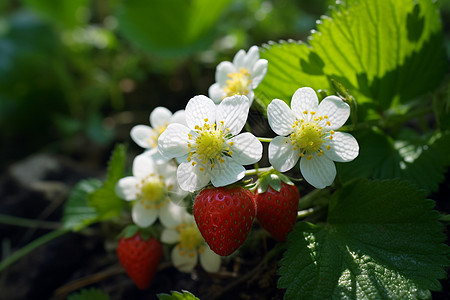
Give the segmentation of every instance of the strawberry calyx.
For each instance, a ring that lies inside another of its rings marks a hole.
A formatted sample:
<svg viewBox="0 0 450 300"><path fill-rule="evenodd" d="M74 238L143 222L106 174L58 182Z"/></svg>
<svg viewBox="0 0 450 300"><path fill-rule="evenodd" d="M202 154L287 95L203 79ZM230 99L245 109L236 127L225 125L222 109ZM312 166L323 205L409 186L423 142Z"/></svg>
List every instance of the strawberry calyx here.
<svg viewBox="0 0 450 300"><path fill-rule="evenodd" d="M119 235L119 239L121 237L128 238L132 237L139 233L143 241L149 240L150 238L154 238L159 239L160 233L154 226L150 226L145 228L140 227L135 224L128 224L122 231Z"/></svg>
<svg viewBox="0 0 450 300"><path fill-rule="evenodd" d="M291 179L287 176L279 172L274 169L271 169L259 175L258 180L257 179L255 190L256 188L258 193L262 193L266 192L269 187L270 187L278 192L280 192L281 188L281 183L283 182L289 185L295 185Z"/></svg>

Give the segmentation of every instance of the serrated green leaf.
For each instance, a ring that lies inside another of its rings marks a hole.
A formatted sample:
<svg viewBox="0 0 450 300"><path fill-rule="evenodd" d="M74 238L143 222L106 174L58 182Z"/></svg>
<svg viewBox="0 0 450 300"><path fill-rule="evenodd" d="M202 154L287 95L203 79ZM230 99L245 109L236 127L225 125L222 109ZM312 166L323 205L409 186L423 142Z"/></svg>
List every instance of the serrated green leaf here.
<svg viewBox="0 0 450 300"><path fill-rule="evenodd" d="M103 221L119 215L123 207L124 201L115 194L115 186L118 180L122 178L124 175L126 160L126 147L122 144L117 144L112 153L108 165L106 179L101 188L98 189L88 196L89 205L95 208L99 216Z"/></svg>
<svg viewBox="0 0 450 300"><path fill-rule="evenodd" d="M443 226L438 221L438 213L432 209L434 205L433 201L424 199L424 194L408 183L400 180L370 181L361 179L344 187L333 196L326 226L321 227L306 223L298 223L288 238L288 248L281 262L279 288L286 288L285 299L422 299L431 297L429 290L440 290L440 284L438 280L446 277L445 267L449 265L449 247L444 244Z"/></svg>
<svg viewBox="0 0 450 300"><path fill-rule="evenodd" d="M450 157L447 150L450 149L450 132L443 133L437 132L427 137L418 136L415 132L405 129L395 140L386 134L380 131L365 131L354 134L360 145L360 152L358 157L354 161L337 165L339 178L345 182L360 177L379 179L400 178L407 180L429 193L437 190L438 184L445 179L444 175L447 167L450 166Z"/></svg>
<svg viewBox="0 0 450 300"><path fill-rule="evenodd" d="M218 0L214 1L202 0L185 1L171 0L161 0L143 1L131 0L122 2L116 11L116 15L119 22L119 28L125 36L148 51L166 55L177 55L189 53L204 48L213 41L213 31L215 23L217 22L223 11L229 4L232 0Z"/></svg>
<svg viewBox="0 0 450 300"><path fill-rule="evenodd" d="M111 155L110 159L108 163L108 167L105 185L115 186L116 182L124 176L126 160L126 155L127 149L124 144L117 144L114 149Z"/></svg>
<svg viewBox="0 0 450 300"><path fill-rule="evenodd" d="M90 224L95 223L98 219L98 215L95 209L88 204L88 195L94 192L100 188L102 184L100 180L96 179L87 179L79 182L73 189L70 194L68 199L65 204L63 212L63 219L62 217L63 228L67 228L76 231L78 231L85 227L89 226Z"/></svg>
<svg viewBox="0 0 450 300"><path fill-rule="evenodd" d="M200 300L191 293L189 291L183 290L182 293L176 291L172 291L171 294L164 294L162 293L157 295L158 299L161 300Z"/></svg>
<svg viewBox="0 0 450 300"><path fill-rule="evenodd" d="M71 294L67 297L67 300L110 300L110 296L99 289L94 288L90 288L88 289L83 289L79 292Z"/></svg>
<svg viewBox="0 0 450 300"><path fill-rule="evenodd" d="M331 11L330 17L323 17L317 25L317 31L310 35L309 44L293 42L274 43L267 45L261 56L269 61L268 71L263 81L254 92L266 107L275 97L289 102L295 90L308 85L316 90L325 89L330 93L334 93L330 80L335 79L348 88L358 103L358 119L365 120L379 117L379 112L406 102L435 88L441 81L446 70L445 55L442 37L440 17L436 4L428 0L411 1L407 0L386 0L374 1L348 1L350 4L341 4Z"/></svg>

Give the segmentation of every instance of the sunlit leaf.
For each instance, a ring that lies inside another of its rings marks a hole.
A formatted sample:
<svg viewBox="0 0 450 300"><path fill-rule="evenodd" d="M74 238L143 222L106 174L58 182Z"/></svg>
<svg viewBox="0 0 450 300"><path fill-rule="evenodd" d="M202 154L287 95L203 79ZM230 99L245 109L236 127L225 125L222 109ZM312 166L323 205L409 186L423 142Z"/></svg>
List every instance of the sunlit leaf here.
<svg viewBox="0 0 450 300"><path fill-rule="evenodd" d="M378 118L379 111L398 106L435 88L442 80L446 67L439 12L434 2L427 0L414 1L404 0L389 0L367 1L347 1L351 4L341 4L331 11L330 17L323 17L317 25L317 31L310 36L308 43L288 42L270 43L260 55L269 61L268 74L256 90L256 95L266 107L271 100L277 98L289 102L295 90L307 85L317 90L322 89L334 94L330 80L335 79L348 88L358 103L359 120Z"/></svg>

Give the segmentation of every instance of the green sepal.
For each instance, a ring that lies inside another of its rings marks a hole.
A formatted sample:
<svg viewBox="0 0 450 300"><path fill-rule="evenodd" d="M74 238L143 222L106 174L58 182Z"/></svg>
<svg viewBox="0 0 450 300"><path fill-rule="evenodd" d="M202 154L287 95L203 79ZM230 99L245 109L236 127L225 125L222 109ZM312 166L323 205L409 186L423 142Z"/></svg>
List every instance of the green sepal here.
<svg viewBox="0 0 450 300"><path fill-rule="evenodd" d="M127 226L126 226L119 235L119 237L129 238L137 234L138 233L140 233L140 235L143 240L147 240L151 238L155 238L159 239L160 233L159 235L160 231L155 227L157 226L150 226L145 228L137 226L136 224L131 224Z"/></svg>
<svg viewBox="0 0 450 300"><path fill-rule="evenodd" d="M283 182L289 185L294 185L294 184L291 179L287 176L273 169L270 170L265 172L260 175L259 176L258 182L256 184L258 193L262 193L266 192L269 187L270 185L270 187L278 192L280 192L281 188L281 183Z"/></svg>

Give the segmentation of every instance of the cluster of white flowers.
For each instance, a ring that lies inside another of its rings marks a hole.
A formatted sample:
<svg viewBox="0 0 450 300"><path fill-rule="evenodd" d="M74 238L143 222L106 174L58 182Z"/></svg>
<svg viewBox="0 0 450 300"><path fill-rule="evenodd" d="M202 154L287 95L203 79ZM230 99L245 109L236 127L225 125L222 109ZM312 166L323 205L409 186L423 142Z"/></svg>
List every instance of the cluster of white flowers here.
<svg viewBox="0 0 450 300"><path fill-rule="evenodd" d="M254 90L264 78L268 67L268 60L260 59L258 47L254 46L247 52L240 50L231 62L222 62L216 68L216 82L209 89L209 97L201 95L191 98L184 109L173 114L165 107L156 107L150 115L150 126L138 125L132 128L130 136L145 151L134 159L132 175L121 179L116 186L116 193L125 200L132 201L132 220L140 227L149 227L158 219L164 227L161 237L163 243L176 244L171 253L174 266L184 272L190 272L199 260L205 271L216 272L220 266L220 257L208 248L192 217L184 207L177 205L190 193L198 191L209 184L217 187L232 184L242 179L247 171L243 166L257 163L262 157L263 148L259 139L249 132L241 132L247 121L248 114L254 98ZM336 175L335 162L349 162L358 155L359 147L355 138L349 134L336 131L346 122L350 114L350 106L336 96L328 96L320 102L313 88L304 87L297 90L291 99L291 109L283 100L275 99L267 106L267 116L270 127L278 136L271 140L268 150L269 163L277 170L283 173L293 168L300 159L300 170L305 180L316 188L323 188L332 184Z"/></svg>

